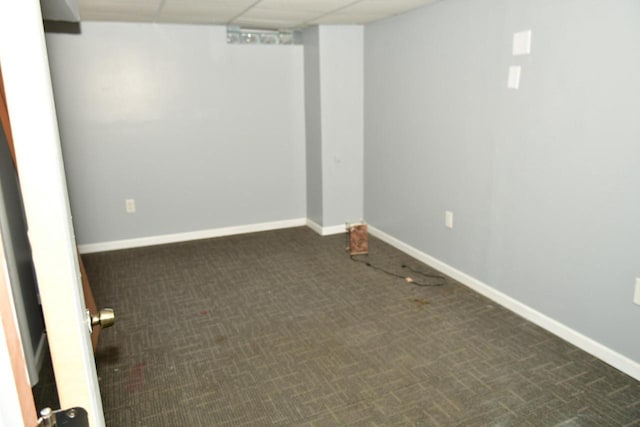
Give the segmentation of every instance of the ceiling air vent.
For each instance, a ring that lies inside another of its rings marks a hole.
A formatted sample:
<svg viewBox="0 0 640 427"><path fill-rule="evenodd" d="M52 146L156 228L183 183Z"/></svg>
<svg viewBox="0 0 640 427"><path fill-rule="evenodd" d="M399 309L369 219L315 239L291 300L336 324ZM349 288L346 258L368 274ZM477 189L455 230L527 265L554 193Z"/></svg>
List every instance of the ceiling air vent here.
<svg viewBox="0 0 640 427"><path fill-rule="evenodd" d="M258 29L251 29L241 28L237 26L227 26L227 43L231 44L274 45L286 45L301 44L301 39L299 31L266 30Z"/></svg>

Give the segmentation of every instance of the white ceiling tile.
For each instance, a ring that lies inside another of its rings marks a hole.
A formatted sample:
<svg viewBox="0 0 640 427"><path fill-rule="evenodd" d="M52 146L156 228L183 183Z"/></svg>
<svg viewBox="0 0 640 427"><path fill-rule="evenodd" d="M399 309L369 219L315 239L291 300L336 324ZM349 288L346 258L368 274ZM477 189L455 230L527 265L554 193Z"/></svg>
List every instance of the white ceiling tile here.
<svg viewBox="0 0 640 427"><path fill-rule="evenodd" d="M165 0L80 0L80 12L82 20L137 21L151 21L180 23L231 24L257 28L296 28L316 24L363 24L405 12L439 0Z"/></svg>
<svg viewBox="0 0 640 427"><path fill-rule="evenodd" d="M233 21L233 25L237 25L244 28L267 29L277 30L280 29L296 28L302 21L292 20L272 20L262 19L241 18Z"/></svg>
<svg viewBox="0 0 640 427"><path fill-rule="evenodd" d="M335 10L346 6L355 2L352 0L263 0L255 6L261 9L294 10L317 12L326 12Z"/></svg>
<svg viewBox="0 0 640 427"><path fill-rule="evenodd" d="M383 0L363 0L357 3L321 17L312 21L313 24L365 24L396 15L427 5L437 0L397 0L393 1Z"/></svg>
<svg viewBox="0 0 640 427"><path fill-rule="evenodd" d="M186 11L177 11L170 14L160 14L155 18L154 22L169 23L203 24L214 25L227 25L229 19L225 19L211 16L196 12Z"/></svg>
<svg viewBox="0 0 640 427"><path fill-rule="evenodd" d="M242 13L256 1L254 0L220 1L222 0L213 1L200 0L167 0L159 14L160 19L169 21L173 18L177 18L191 16L196 16L200 23L209 19L209 23L225 23Z"/></svg>
<svg viewBox="0 0 640 427"><path fill-rule="evenodd" d="M360 15L377 14L384 16L389 16L405 12L409 10L421 7L427 3L425 0L398 0L391 2L384 0L364 0L360 2L347 7L339 11L339 13L343 13Z"/></svg>
<svg viewBox="0 0 640 427"><path fill-rule="evenodd" d="M208 20L211 22L226 23L240 12L236 9L217 8L215 9L209 6L197 3L191 3L193 4L171 5L165 5L158 15L158 19L166 21L185 19L189 17L196 17L200 22Z"/></svg>
<svg viewBox="0 0 640 427"><path fill-rule="evenodd" d="M108 0L80 0L79 4L81 20L128 21L152 21L156 14L160 4L160 0L134 0L130 1Z"/></svg>
<svg viewBox="0 0 640 427"><path fill-rule="evenodd" d="M375 21L383 18L385 15L377 14L342 14L336 13L327 15L309 22L306 24L315 25L360 25Z"/></svg>
<svg viewBox="0 0 640 427"><path fill-rule="evenodd" d="M291 20L300 22L316 18L320 13L312 11L288 10L265 9L259 8L253 8L239 18L243 19L248 18L246 19L284 20L289 21Z"/></svg>

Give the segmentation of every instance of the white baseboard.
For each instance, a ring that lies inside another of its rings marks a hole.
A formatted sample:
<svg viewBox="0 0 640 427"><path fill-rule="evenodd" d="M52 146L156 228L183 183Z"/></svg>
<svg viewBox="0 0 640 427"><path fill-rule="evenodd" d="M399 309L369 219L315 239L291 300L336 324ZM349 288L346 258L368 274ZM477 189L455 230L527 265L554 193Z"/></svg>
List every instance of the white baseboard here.
<svg viewBox="0 0 640 427"><path fill-rule="evenodd" d="M368 229L370 234L447 275L477 292L541 327L634 378L640 381L640 363L629 358L557 321L513 298L435 258L397 239L376 228L369 225Z"/></svg>
<svg viewBox="0 0 640 427"><path fill-rule="evenodd" d="M338 234L345 233L346 229L345 224L324 227L309 219L306 220L306 225L314 231L322 236L325 236Z"/></svg>
<svg viewBox="0 0 640 427"><path fill-rule="evenodd" d="M139 238L78 245L78 250L83 254L133 248L173 243L241 234L304 226L307 225L307 218L298 218L289 220L269 222L204 230Z"/></svg>
<svg viewBox="0 0 640 427"><path fill-rule="evenodd" d="M309 219L307 219L306 222L307 227L308 227L320 235L323 235L323 231L322 226L321 226L315 222Z"/></svg>

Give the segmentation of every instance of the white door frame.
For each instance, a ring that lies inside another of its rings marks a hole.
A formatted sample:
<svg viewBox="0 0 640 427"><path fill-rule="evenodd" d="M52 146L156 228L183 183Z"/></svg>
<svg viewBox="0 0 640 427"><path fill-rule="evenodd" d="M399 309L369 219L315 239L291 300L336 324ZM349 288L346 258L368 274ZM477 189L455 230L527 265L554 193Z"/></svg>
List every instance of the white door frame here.
<svg viewBox="0 0 640 427"><path fill-rule="evenodd" d="M105 424L90 336L86 320L85 307L70 211L54 104L40 6L38 0L0 0L0 58L21 186L34 264L39 287L49 344L61 406L65 408L79 406L88 410L91 427L101 427Z"/></svg>

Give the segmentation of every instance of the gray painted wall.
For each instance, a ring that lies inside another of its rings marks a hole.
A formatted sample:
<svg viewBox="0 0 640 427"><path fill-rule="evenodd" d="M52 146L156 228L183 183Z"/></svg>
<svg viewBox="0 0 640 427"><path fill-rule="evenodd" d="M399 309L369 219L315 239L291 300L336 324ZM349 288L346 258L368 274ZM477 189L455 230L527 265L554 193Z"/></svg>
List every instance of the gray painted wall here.
<svg viewBox="0 0 640 427"><path fill-rule="evenodd" d="M363 59L363 26L320 26L320 55L322 99L321 107L322 111L323 147L322 151L324 208L323 225L328 226L340 225L347 221L353 222L363 218L363 92L364 88Z"/></svg>
<svg viewBox="0 0 640 427"><path fill-rule="evenodd" d="M130 23L82 23L82 35L50 34L46 36L73 216L78 243L85 244L306 217L303 46L255 46L226 44L226 27ZM136 199L137 213L128 215L124 210L127 198Z"/></svg>
<svg viewBox="0 0 640 427"><path fill-rule="evenodd" d="M640 24L640 3L635 0L448 0L365 28L365 216L370 224L476 278L639 363L640 347L637 331L640 320L640 307L631 303L635 278L640 276L640 190L640 73ZM515 57L511 53L512 33L528 29L533 31L532 55ZM519 91L506 88L508 65L522 65L522 81ZM454 211L454 229L444 228L444 210Z"/></svg>
<svg viewBox="0 0 640 427"><path fill-rule="evenodd" d="M306 28L303 32L304 56L305 117L306 131L306 182L307 218L319 225L323 224L323 184L322 161L322 128L321 105L320 64L320 49L319 26Z"/></svg>
<svg viewBox="0 0 640 427"><path fill-rule="evenodd" d="M305 92L307 147L307 207L308 217L319 225L329 227L360 220L363 216L363 26L321 26L306 29L303 34L305 53Z"/></svg>

